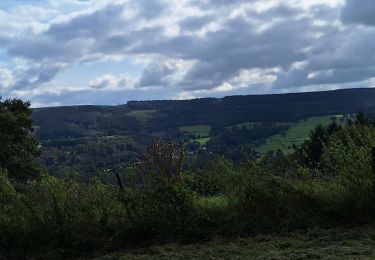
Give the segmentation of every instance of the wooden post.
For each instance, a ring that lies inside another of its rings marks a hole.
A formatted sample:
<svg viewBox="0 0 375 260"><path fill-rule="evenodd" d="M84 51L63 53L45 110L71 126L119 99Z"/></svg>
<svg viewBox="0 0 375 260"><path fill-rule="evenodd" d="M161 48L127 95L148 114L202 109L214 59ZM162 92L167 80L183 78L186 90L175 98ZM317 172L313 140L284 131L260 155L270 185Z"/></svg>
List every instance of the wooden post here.
<svg viewBox="0 0 375 260"><path fill-rule="evenodd" d="M122 198L121 200L123 203L129 219L132 223L136 223L134 221L134 218L129 206L126 200L123 196L120 197ZM118 184L121 191L124 192L124 188L121 180L120 175L118 171L115 172ZM124 194L123 192L122 194Z"/></svg>
<svg viewBox="0 0 375 260"><path fill-rule="evenodd" d="M117 180L119 187L121 191L124 191L123 185L119 174L116 170L116 174L115 172Z"/></svg>
<svg viewBox="0 0 375 260"><path fill-rule="evenodd" d="M372 175L373 190L372 188L373 193L372 196L373 194L373 199L375 199L375 147L372 147L372 171L373 177Z"/></svg>

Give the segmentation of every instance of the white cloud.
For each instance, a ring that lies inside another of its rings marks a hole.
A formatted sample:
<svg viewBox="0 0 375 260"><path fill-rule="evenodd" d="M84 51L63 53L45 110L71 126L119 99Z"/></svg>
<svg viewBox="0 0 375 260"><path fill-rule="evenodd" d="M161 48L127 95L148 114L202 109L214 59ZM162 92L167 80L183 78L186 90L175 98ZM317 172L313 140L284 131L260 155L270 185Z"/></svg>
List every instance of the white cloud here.
<svg viewBox="0 0 375 260"><path fill-rule="evenodd" d="M20 4L6 12L0 10L0 52L6 52L11 65L0 67L0 88L10 94L35 97L52 96L61 98L56 102L62 102L73 93L87 93L87 99L92 98L94 93L123 91L129 93L129 98L147 94L143 90L153 88L153 97L176 98L260 92L296 91L313 88L330 88L339 84L368 84L375 75L375 63L373 41L375 34L374 21L369 13L373 4L372 0L313 0L309 1L289 0L258 0L254 1L238 0L209 0L201 1L189 0L117 1L97 0L87 1L65 0L51 0L36 5ZM106 60L117 60L130 59L144 67L140 75L132 75L125 66L120 72L94 71L83 80L88 83L83 86L72 86L55 82L57 76L67 69L73 70L83 64Z"/></svg>
<svg viewBox="0 0 375 260"><path fill-rule="evenodd" d="M108 90L119 90L119 89L123 90L130 89L134 88L135 80L127 74L122 74L117 77L113 75L109 74L105 74L95 79L89 81L89 86L95 89Z"/></svg>
<svg viewBox="0 0 375 260"><path fill-rule="evenodd" d="M14 79L12 73L9 69L2 67L1 68L1 63L0 66L0 90L4 90L11 87L14 83Z"/></svg>

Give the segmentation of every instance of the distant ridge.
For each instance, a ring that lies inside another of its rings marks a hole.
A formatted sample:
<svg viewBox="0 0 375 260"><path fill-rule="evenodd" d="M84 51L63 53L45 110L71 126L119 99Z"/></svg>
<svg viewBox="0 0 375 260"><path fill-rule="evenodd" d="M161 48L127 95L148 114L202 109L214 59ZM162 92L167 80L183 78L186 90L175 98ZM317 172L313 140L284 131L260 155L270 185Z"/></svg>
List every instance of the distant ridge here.
<svg viewBox="0 0 375 260"><path fill-rule="evenodd" d="M282 121L295 121L307 117L316 116L354 113L361 111L368 113L375 113L375 88L358 88L356 89L344 89L328 91L261 95L247 95L229 96L221 98L203 98L187 100L162 100L140 101L129 101L126 105L114 106L99 106L93 105L40 108L34 110L34 119L37 125L42 126L56 121L69 123L69 122L86 127L90 124L106 121L110 125L115 121L129 121L133 115L131 111L154 111L148 118L148 130L158 131L185 125L196 125L200 124L215 125L228 125L241 122Z"/></svg>

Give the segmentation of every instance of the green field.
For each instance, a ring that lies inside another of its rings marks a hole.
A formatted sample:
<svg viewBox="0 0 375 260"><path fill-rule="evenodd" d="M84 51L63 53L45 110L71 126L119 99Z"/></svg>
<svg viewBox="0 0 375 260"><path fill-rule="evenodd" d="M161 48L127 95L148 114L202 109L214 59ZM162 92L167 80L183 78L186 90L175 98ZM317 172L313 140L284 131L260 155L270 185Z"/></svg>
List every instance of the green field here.
<svg viewBox="0 0 375 260"><path fill-rule="evenodd" d="M318 229L273 235L260 235L250 238L240 238L228 240L222 239L217 239L213 241L198 244L182 245L176 244L160 245L106 255L95 259L375 259L375 229L371 226L365 226L356 228L340 229L330 229L324 230Z"/></svg>
<svg viewBox="0 0 375 260"><path fill-rule="evenodd" d="M147 122L146 121L153 117L153 116L157 110L134 110L127 113L128 116L132 116L136 117L139 122L143 124Z"/></svg>
<svg viewBox="0 0 375 260"><path fill-rule="evenodd" d="M187 132L196 136L206 137L208 136L211 129L212 128L208 125L194 125L190 126L184 126L180 127L180 131L185 132Z"/></svg>
<svg viewBox="0 0 375 260"><path fill-rule="evenodd" d="M265 143L255 149L261 155L266 155L268 151L272 150L273 151L280 149L287 154L293 151L292 144L299 145L309 138L309 135L312 129L319 124L326 125L332 122L330 118L332 116L321 116L319 117L312 117L305 119L301 120L297 123L291 124L289 129L284 133L279 134L271 136L267 138ZM337 119L341 116L336 116Z"/></svg>
<svg viewBox="0 0 375 260"><path fill-rule="evenodd" d="M211 126L207 125L193 125L191 126L183 126L179 128L180 131L188 133L193 135L198 138L192 139L190 140L200 143L201 145L205 144L210 140L209 135L211 128Z"/></svg>
<svg viewBox="0 0 375 260"><path fill-rule="evenodd" d="M243 122L245 123L241 123L233 125L226 126L226 128L236 127L241 129L243 127L247 127L245 128L250 129L252 128L261 126L263 122ZM275 126L288 126L292 125L292 123L288 122L272 122L272 125Z"/></svg>
<svg viewBox="0 0 375 260"><path fill-rule="evenodd" d="M193 140L201 144L202 145L206 144L210 139L210 137L203 137L201 138L200 138Z"/></svg>

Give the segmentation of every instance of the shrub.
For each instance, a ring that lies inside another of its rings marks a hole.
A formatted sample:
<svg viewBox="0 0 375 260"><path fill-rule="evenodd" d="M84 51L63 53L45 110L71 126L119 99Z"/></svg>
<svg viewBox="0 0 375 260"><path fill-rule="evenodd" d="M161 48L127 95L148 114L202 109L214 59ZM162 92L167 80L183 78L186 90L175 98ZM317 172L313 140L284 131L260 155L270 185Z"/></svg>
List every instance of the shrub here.
<svg viewBox="0 0 375 260"><path fill-rule="evenodd" d="M332 136L330 140L325 146L320 165L325 175L331 176L342 185L346 192L347 199L351 201L347 203L352 210L359 209L368 208L372 202L373 197L372 190L371 152L371 148L375 146L375 128L372 126L352 125L344 128Z"/></svg>
<svg viewBox="0 0 375 260"><path fill-rule="evenodd" d="M124 205L131 220L131 225L124 227L123 234L126 235L132 234L134 239L138 238L144 240L158 238L173 238L183 237L196 211L194 206L195 196L194 192L187 186L182 173L182 167L185 155L183 147L176 144L169 143L164 146L156 142L151 145L138 166L127 174L127 187L124 191L122 199Z"/></svg>
<svg viewBox="0 0 375 260"><path fill-rule="evenodd" d="M7 176L7 172L0 171L0 248L10 248L29 228L27 220L27 209L24 202L25 197L16 192L14 186L10 182Z"/></svg>
<svg viewBox="0 0 375 260"><path fill-rule="evenodd" d="M229 184L230 184L235 173L235 166L227 160L221 157L215 159L211 161L202 169L197 169L193 171L186 173L185 178L186 182L190 189L202 196L214 196L222 194L227 194L231 188Z"/></svg>
<svg viewBox="0 0 375 260"><path fill-rule="evenodd" d="M118 196L118 191L95 180L86 184L77 182L73 180L68 181L52 177L44 177L40 180L31 182L26 185L22 194L16 191L3 173L0 177L0 234L1 238L0 243L3 249L25 255L31 252L34 254L40 250L46 250L53 251L59 248L64 248L92 250L98 245L104 245L127 220L126 212Z"/></svg>

